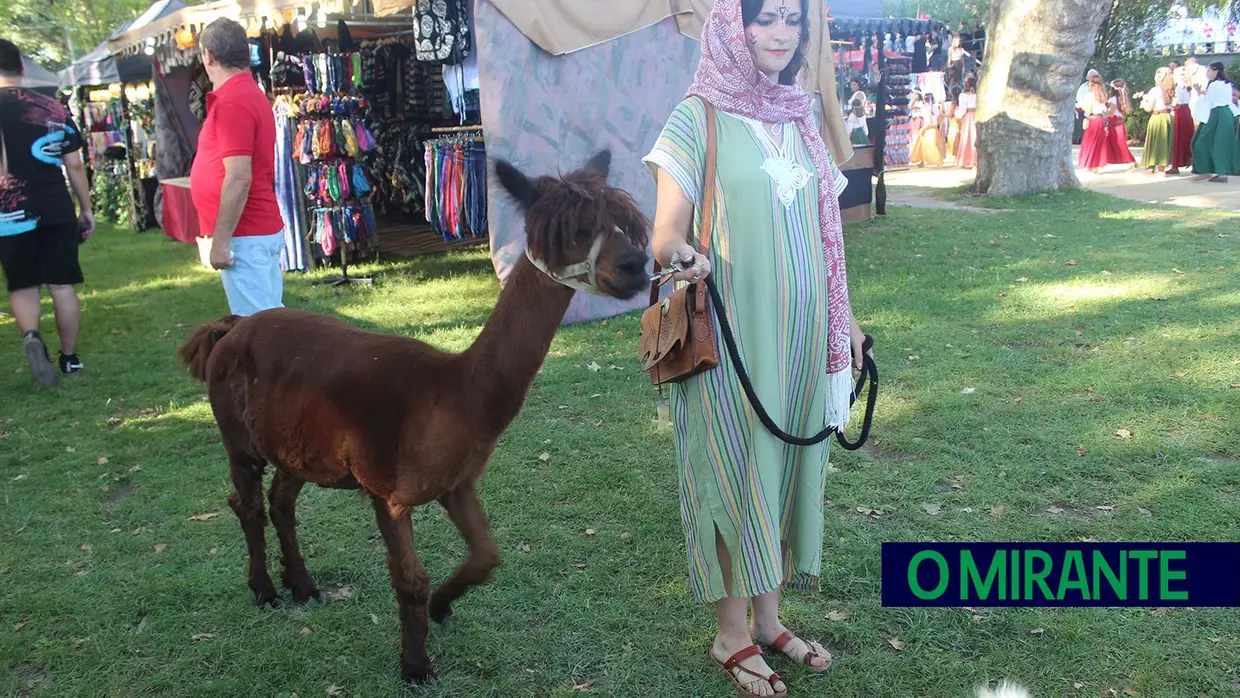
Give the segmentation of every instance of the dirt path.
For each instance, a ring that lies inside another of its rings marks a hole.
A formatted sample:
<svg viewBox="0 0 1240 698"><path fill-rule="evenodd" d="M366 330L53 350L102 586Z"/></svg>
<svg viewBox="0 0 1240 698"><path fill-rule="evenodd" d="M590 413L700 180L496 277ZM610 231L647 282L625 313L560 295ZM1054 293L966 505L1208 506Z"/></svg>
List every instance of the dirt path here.
<svg viewBox="0 0 1240 698"><path fill-rule="evenodd" d="M1161 174L1149 174L1144 171L1128 172L1127 166L1117 165L1105 169L1102 174L1095 175L1085 170L1076 170L1082 185L1092 190L1143 203L1201 209L1206 208L1240 210L1240 177L1231 177L1228 183L1211 183L1190 174L1171 177ZM944 200L938 196L939 190L956 188L971 183L975 175L974 171L946 167L942 168L916 168L887 174L888 205L951 209L982 213L996 213L998 209L984 209ZM1132 151L1139 161L1141 150L1135 147Z"/></svg>

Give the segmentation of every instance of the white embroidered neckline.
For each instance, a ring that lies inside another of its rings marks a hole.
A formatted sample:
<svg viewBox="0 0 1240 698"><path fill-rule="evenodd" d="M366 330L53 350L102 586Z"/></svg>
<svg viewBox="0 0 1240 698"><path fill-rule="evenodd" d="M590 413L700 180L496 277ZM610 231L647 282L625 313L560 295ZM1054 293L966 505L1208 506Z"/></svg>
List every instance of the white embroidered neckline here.
<svg viewBox="0 0 1240 698"><path fill-rule="evenodd" d="M811 177L809 171L792 157L794 132L784 128L783 123L777 126L783 131L781 142L777 147L764 123L758 120L738 115L734 115L748 125L754 134L766 156L761 168L774 181L779 199L786 209L791 208L797 193L808 185Z"/></svg>

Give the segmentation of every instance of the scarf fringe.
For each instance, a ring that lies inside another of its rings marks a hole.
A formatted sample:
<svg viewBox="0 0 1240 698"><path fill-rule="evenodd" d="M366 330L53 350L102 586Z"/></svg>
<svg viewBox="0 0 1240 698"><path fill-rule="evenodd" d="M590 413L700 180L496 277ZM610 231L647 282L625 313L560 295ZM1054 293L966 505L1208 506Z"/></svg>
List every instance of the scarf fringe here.
<svg viewBox="0 0 1240 698"><path fill-rule="evenodd" d="M850 419L851 395L855 387L851 367L839 372L828 374L826 408L826 424L842 432L846 430Z"/></svg>

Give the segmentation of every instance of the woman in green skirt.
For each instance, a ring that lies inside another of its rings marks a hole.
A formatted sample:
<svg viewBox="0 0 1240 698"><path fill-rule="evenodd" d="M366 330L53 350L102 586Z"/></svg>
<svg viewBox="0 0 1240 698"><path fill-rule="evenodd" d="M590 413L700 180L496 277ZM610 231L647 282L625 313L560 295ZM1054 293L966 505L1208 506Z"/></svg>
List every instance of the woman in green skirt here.
<svg viewBox="0 0 1240 698"><path fill-rule="evenodd" d="M1169 68L1163 67L1156 72L1155 85L1147 91L1142 103L1142 108L1151 114L1147 126L1146 139L1142 158L1141 167L1150 171L1164 172L1172 163L1172 145L1173 123L1171 110L1175 97L1175 84Z"/></svg>
<svg viewBox="0 0 1240 698"><path fill-rule="evenodd" d="M1222 62L1210 63L1207 73L1209 81L1207 89L1196 105L1194 117L1203 122L1193 139L1193 174L1213 174L1209 182L1227 182L1229 174L1237 174L1237 156L1235 118L1232 108L1232 85L1227 79Z"/></svg>

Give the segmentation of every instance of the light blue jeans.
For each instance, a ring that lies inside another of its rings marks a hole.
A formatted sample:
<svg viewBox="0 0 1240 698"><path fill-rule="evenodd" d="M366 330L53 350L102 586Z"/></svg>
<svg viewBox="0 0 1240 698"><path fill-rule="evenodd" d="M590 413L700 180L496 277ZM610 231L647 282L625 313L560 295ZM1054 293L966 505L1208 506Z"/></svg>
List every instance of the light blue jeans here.
<svg viewBox="0 0 1240 698"><path fill-rule="evenodd" d="M283 280L279 259L285 243L282 232L270 235L233 237L229 242L234 261L231 267L220 271L231 313L245 317L267 309L284 307L282 302Z"/></svg>

